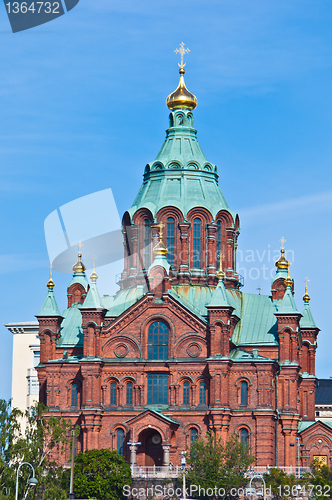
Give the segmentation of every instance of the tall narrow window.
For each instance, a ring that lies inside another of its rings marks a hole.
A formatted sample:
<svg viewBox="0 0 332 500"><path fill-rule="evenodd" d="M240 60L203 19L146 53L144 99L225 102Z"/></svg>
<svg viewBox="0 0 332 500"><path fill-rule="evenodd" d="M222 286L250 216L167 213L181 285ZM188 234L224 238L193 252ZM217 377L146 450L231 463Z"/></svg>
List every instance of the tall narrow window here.
<svg viewBox="0 0 332 500"><path fill-rule="evenodd" d="M157 321L152 323L149 327L148 332L148 359L168 359L168 342L169 332L168 328L166 324L160 321Z"/></svg>
<svg viewBox="0 0 332 500"><path fill-rule="evenodd" d="M183 387L183 404L185 405L189 405L189 382L184 382Z"/></svg>
<svg viewBox="0 0 332 500"><path fill-rule="evenodd" d="M144 265L145 269L149 268L150 264L150 221L146 218L144 221L144 233L143 244L144 248L143 251L144 261Z"/></svg>
<svg viewBox="0 0 332 500"><path fill-rule="evenodd" d="M193 442L197 440L198 434L197 430L196 428L192 428L190 431L190 442Z"/></svg>
<svg viewBox="0 0 332 500"><path fill-rule="evenodd" d="M220 264L219 263L219 258L221 251L221 222L219 219L217 222L217 231L216 238L217 256L217 264ZM217 266L218 269L218 265Z"/></svg>
<svg viewBox="0 0 332 500"><path fill-rule="evenodd" d="M71 406L76 407L78 403L78 386L75 382L73 385L72 383L71 396Z"/></svg>
<svg viewBox="0 0 332 500"><path fill-rule="evenodd" d="M123 449L124 433L123 429L118 429L117 432L117 450L119 454L119 455L123 455Z"/></svg>
<svg viewBox="0 0 332 500"><path fill-rule="evenodd" d="M114 382L112 382L110 386L110 403L112 406L116 406L117 404L117 392L116 383Z"/></svg>
<svg viewBox="0 0 332 500"><path fill-rule="evenodd" d="M168 404L168 374L148 374L148 404Z"/></svg>
<svg viewBox="0 0 332 500"><path fill-rule="evenodd" d="M241 443L246 446L248 445L248 433L247 429L241 429L240 436Z"/></svg>
<svg viewBox="0 0 332 500"><path fill-rule="evenodd" d="M169 217L168 219L167 217L167 241L166 245L168 250L167 257L167 259L172 268L173 266L174 268L174 254L175 246L174 248L175 240L175 224L174 219L173 217Z"/></svg>
<svg viewBox="0 0 332 500"><path fill-rule="evenodd" d="M248 405L248 385L245 381L241 383L241 405L246 406Z"/></svg>
<svg viewBox="0 0 332 500"><path fill-rule="evenodd" d="M201 221L199 218L195 218L193 222L193 268L198 268L198 270L201 266Z"/></svg>
<svg viewBox="0 0 332 500"><path fill-rule="evenodd" d="M126 404L129 406L133 404L133 386L132 382L128 382L126 388Z"/></svg>
<svg viewBox="0 0 332 500"><path fill-rule="evenodd" d="M200 405L206 405L206 384L205 382L201 382L200 384L199 397Z"/></svg>

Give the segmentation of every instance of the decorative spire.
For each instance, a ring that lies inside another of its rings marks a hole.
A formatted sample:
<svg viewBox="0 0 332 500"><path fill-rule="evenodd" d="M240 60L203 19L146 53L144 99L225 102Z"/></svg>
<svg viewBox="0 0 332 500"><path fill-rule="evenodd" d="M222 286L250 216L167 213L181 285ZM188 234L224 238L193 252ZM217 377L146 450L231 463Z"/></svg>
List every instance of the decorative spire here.
<svg viewBox="0 0 332 500"><path fill-rule="evenodd" d="M85 272L86 268L81 259L82 258L81 249L81 248L83 245L80 241L77 246L78 246L79 251L78 254L78 260L72 267L74 274L83 273Z"/></svg>
<svg viewBox="0 0 332 500"><path fill-rule="evenodd" d="M159 255L166 256L168 251L168 250L163 243L162 239L163 237L163 233L162 231L165 226L161 221L160 223L156 225L159 227L159 240L158 244L154 247L153 252L156 254L154 255Z"/></svg>
<svg viewBox="0 0 332 500"><path fill-rule="evenodd" d="M285 255L284 244L286 241L283 236L280 241L282 245L281 248L281 255L279 259L275 262L276 267L279 269L288 269L290 265L290 262L286 259Z"/></svg>
<svg viewBox="0 0 332 500"><path fill-rule="evenodd" d="M290 275L289 270L289 266L288 268L288 273L287 277L284 282L287 288L288 287L292 287L293 283L293 281Z"/></svg>
<svg viewBox="0 0 332 500"><path fill-rule="evenodd" d="M55 286L55 284L52 278L52 270L54 266L53 267L53 263L51 263L50 268L50 278L46 285L51 292Z"/></svg>
<svg viewBox="0 0 332 500"><path fill-rule="evenodd" d="M91 281L95 283L97 281L98 277L98 276L95 270L95 262L96 258L94 254L93 259L93 270L90 276Z"/></svg>
<svg viewBox="0 0 332 500"><path fill-rule="evenodd" d="M167 105L170 110L181 109L187 109L192 110L196 108L197 104L197 98L186 88L183 75L185 74L185 68L186 63L183 63L183 58L184 54L188 53L190 49L184 49L184 43L182 42L179 49L175 49L175 53L180 53L181 57L181 63L178 63L179 67L180 79L179 84L176 90L168 96L166 101Z"/></svg>
<svg viewBox="0 0 332 500"><path fill-rule="evenodd" d="M216 275L219 280L221 280L225 278L225 274L222 268L222 260L224 256L222 253L219 253L218 257L219 259L219 268L216 274Z"/></svg>
<svg viewBox="0 0 332 500"><path fill-rule="evenodd" d="M305 286L305 293L303 297L303 301L307 304L308 304L311 298L310 297L308 293L307 284L310 280L306 277L304 281L305 281L306 285Z"/></svg>

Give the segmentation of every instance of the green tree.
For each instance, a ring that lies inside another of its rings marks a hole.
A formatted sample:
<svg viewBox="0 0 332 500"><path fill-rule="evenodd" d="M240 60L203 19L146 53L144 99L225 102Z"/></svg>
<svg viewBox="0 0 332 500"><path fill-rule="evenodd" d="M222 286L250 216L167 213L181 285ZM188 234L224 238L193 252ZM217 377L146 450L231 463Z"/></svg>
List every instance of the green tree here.
<svg viewBox="0 0 332 500"><path fill-rule="evenodd" d="M88 450L84 453L80 452L75 459L74 488L77 497L90 499L109 500L117 500L122 499L122 492L124 485L131 485L131 470L129 465L121 455L116 451L110 451L109 449L93 450Z"/></svg>
<svg viewBox="0 0 332 500"><path fill-rule="evenodd" d="M270 468L268 472L264 474L264 478L266 483L266 487L270 488L275 498L278 500L285 498L298 496L298 491L297 487L301 486L305 483L304 479L299 480L292 474L288 474L281 469L277 468Z"/></svg>
<svg viewBox="0 0 332 500"><path fill-rule="evenodd" d="M327 465L314 461L311 465L311 474L308 475L307 482L307 490L309 493L309 497L311 498L315 497L315 499L320 500L324 500L332 497L332 467L328 467ZM310 487L309 484L313 486L314 487Z"/></svg>
<svg viewBox="0 0 332 500"><path fill-rule="evenodd" d="M31 469L27 466L21 467L19 475L19 498L36 499L42 495L51 500L68 498L69 482L65 469L55 463L51 457L53 450L64 454L68 448L70 438L68 433L72 428L71 422L55 416L46 417L47 408L43 405L38 403L34 406L24 415L16 408L10 408L10 404L0 399L0 443L1 447L0 470L0 500L11 500L15 498L16 473L19 465L23 462L28 462L34 467L38 485L34 488L28 488L28 481L31 476ZM20 420L23 416L27 422L25 434L21 433Z"/></svg>
<svg viewBox="0 0 332 500"><path fill-rule="evenodd" d="M255 459L250 453L250 449L241 442L236 434L232 434L226 443L223 443L221 439L216 437L214 432L210 431L206 433L205 439L200 438L192 443L188 462L190 466L186 478L187 486L191 486L190 495L203 498L202 489L206 491L211 488L214 492L213 495L205 495L205 497L214 497L219 496L219 490L229 496L232 488L238 488L246 486L248 479L244 476L247 469L254 463ZM201 491L194 491L194 485L201 488Z"/></svg>

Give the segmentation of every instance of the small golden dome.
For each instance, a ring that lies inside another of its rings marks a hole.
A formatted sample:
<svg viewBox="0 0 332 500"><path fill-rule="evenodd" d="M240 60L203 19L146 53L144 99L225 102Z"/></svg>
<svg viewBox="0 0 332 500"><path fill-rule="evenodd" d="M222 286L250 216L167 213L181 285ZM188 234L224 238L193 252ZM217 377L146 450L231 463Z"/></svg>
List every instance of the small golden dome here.
<svg viewBox="0 0 332 500"><path fill-rule="evenodd" d="M95 270L95 258L94 256L93 265L93 270L90 276L90 278L92 282L96 282L98 278L98 276Z"/></svg>
<svg viewBox="0 0 332 500"><path fill-rule="evenodd" d="M293 283L293 279L290 277L289 270L289 266L288 269L288 273L287 277L284 282L287 287L290 286L288 287L292 287Z"/></svg>
<svg viewBox="0 0 332 500"><path fill-rule="evenodd" d="M83 263L81 259L82 255L80 251L78 254L78 260L72 267L73 270L75 274L78 273L84 273L86 269L86 267Z"/></svg>
<svg viewBox="0 0 332 500"><path fill-rule="evenodd" d="M158 244L154 247L153 251L155 254L156 255L162 255L166 256L168 251L168 250L163 243L162 239L163 237L162 229L166 226L162 223L160 223L158 224L159 230L159 240Z"/></svg>
<svg viewBox="0 0 332 500"><path fill-rule="evenodd" d="M222 262L223 254L219 254L219 268L216 274L216 277L220 280L225 278L225 274L222 268Z"/></svg>
<svg viewBox="0 0 332 500"><path fill-rule="evenodd" d="M180 79L179 84L176 90L167 97L166 103L169 109L172 110L179 109L183 109L194 110L197 105L197 99L195 95L188 91L185 84L183 74L184 76L185 71L183 67L180 67L179 74L180 72Z"/></svg>
<svg viewBox="0 0 332 500"><path fill-rule="evenodd" d="M275 262L275 266L279 269L288 269L290 264L288 260L286 258L284 254L285 254L285 251L283 247L281 250L281 255L279 259Z"/></svg>
<svg viewBox="0 0 332 500"><path fill-rule="evenodd" d="M46 285L51 292L55 286L55 284L52 278L52 274L53 264L51 264L50 267L50 278Z"/></svg>
<svg viewBox="0 0 332 500"><path fill-rule="evenodd" d="M308 293L307 286L307 282L309 281L307 277L305 280L306 284L305 291L305 293L303 297L303 301L306 303L310 303L308 302L312 299L311 298Z"/></svg>

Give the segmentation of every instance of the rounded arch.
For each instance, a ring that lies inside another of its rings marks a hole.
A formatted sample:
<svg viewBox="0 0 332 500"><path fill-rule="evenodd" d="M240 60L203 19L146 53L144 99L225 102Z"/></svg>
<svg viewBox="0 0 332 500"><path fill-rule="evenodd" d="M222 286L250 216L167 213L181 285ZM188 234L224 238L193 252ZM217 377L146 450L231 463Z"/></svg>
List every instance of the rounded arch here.
<svg viewBox="0 0 332 500"><path fill-rule="evenodd" d="M146 218L149 219L150 223L154 222L153 221L153 215L149 209L144 207L139 209L134 213L133 218L133 223L138 225L143 224L143 223Z"/></svg>
<svg viewBox="0 0 332 500"><path fill-rule="evenodd" d="M184 382L185 381L189 381L190 383L194 383L194 382L191 376L189 375L180 375L177 380L176 383L176 384L180 384Z"/></svg>
<svg viewBox="0 0 332 500"><path fill-rule="evenodd" d="M125 376L121 379L121 384L125 384L127 382L131 382L135 384L136 383L136 379L132 376L127 375Z"/></svg>
<svg viewBox="0 0 332 500"><path fill-rule="evenodd" d="M215 218L215 222L217 222L217 220L219 220L223 221L227 228L228 227L233 227L234 225L234 220L232 216L228 211L224 210L220 210L217 214Z"/></svg>
<svg viewBox="0 0 332 500"><path fill-rule="evenodd" d="M102 347L102 353L103 357L116 358L121 358L125 357L130 358L142 358L142 354L140 346L137 340L129 334L121 334L113 337L106 342ZM113 327L110 323L110 329Z"/></svg>
<svg viewBox="0 0 332 500"><path fill-rule="evenodd" d="M204 207L194 207L188 212L186 217L189 222L192 222L194 218L199 217L197 218L201 218L202 222L207 223L209 223L214 220L210 211Z"/></svg>
<svg viewBox="0 0 332 500"><path fill-rule="evenodd" d="M198 432L199 436L203 432L201 427L198 423L194 422L190 422L192 423L187 424L184 429L184 434L188 436L191 428L195 428Z"/></svg>
<svg viewBox="0 0 332 500"><path fill-rule="evenodd" d="M81 392L82 386L81 382L78 378L74 377L74 378L69 379L66 384L67 394L67 406L80 408L81 404Z"/></svg>
<svg viewBox="0 0 332 500"><path fill-rule="evenodd" d="M196 333L186 333L179 338L174 346L173 353L173 358L182 357L194 357L192 358L201 357L207 357L208 349L208 343L206 337L203 336ZM196 349L191 349L191 344L196 344Z"/></svg>
<svg viewBox="0 0 332 500"><path fill-rule="evenodd" d="M152 433L153 431L157 432L161 435L162 441L166 441L166 435L163 429L158 425L154 423L149 427L147 424L141 423L140 427L135 428L135 435L137 431L138 439L140 441L142 437L143 432L144 433Z"/></svg>
<svg viewBox="0 0 332 500"><path fill-rule="evenodd" d="M169 162L166 166L167 169L172 169L176 170L177 169L181 169L183 168L181 163L177 161L172 160L172 161Z"/></svg>
<svg viewBox="0 0 332 500"><path fill-rule="evenodd" d="M160 321L163 323L165 323L169 330L168 335L168 354L170 358L173 351L173 346L175 331L175 326L173 322L170 318L163 314L158 314L158 315L146 318L141 324L141 338L143 339L142 346L142 357L146 359L148 358L148 334L149 328L152 323Z"/></svg>

